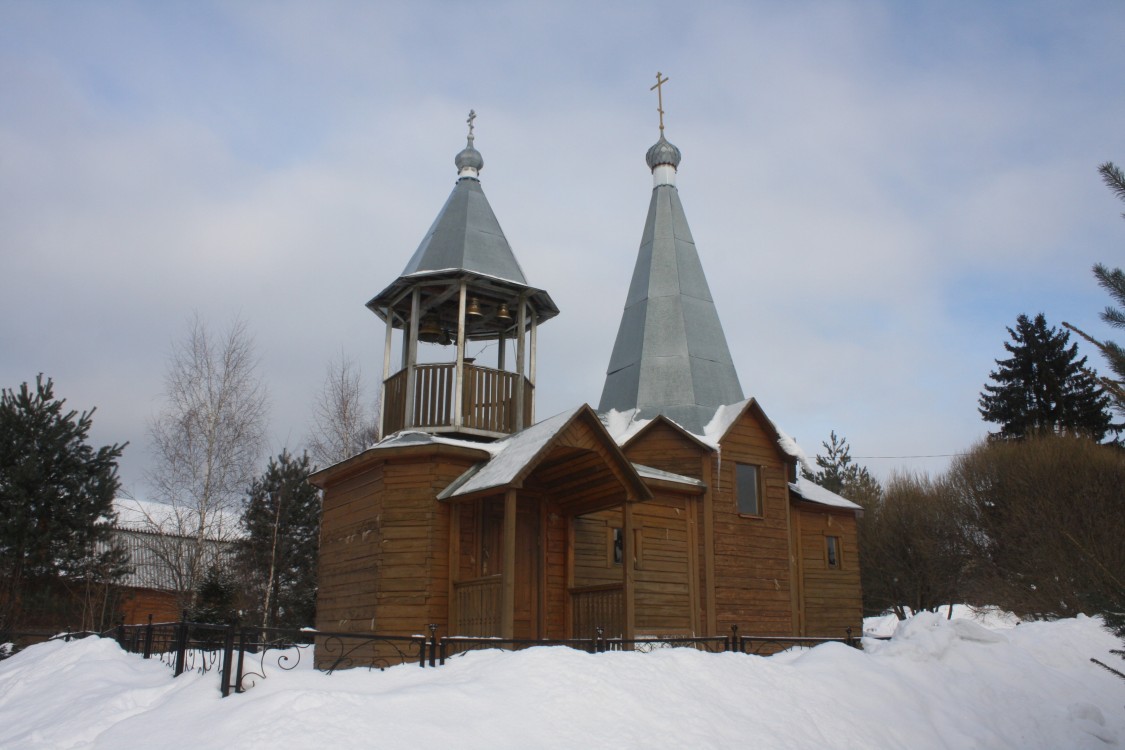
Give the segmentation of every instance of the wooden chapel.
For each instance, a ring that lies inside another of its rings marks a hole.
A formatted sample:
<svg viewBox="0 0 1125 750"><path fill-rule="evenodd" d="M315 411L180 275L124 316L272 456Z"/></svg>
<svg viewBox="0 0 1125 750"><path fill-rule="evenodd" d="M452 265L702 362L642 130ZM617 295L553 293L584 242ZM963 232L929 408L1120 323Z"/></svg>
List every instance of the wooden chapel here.
<svg viewBox="0 0 1125 750"><path fill-rule="evenodd" d="M315 473L309 480L323 490L317 629L407 635L435 622L444 634L520 638L590 637L598 626L609 636L721 635L736 623L745 634L842 636L847 627L860 631L861 611L855 505L799 476L799 449L774 426L755 399L744 397L674 181L682 155L662 134L646 156L655 187L598 411L587 405L535 422L536 328L559 313L548 292L529 285L480 186L483 159L475 147L471 112L468 143L454 160L459 173L453 191L401 275L366 305L385 323L382 441L354 457ZM466 357L466 344L493 341L496 359L487 365ZM452 362L421 362L419 343L451 352ZM397 331L402 356L396 366L391 355Z"/></svg>

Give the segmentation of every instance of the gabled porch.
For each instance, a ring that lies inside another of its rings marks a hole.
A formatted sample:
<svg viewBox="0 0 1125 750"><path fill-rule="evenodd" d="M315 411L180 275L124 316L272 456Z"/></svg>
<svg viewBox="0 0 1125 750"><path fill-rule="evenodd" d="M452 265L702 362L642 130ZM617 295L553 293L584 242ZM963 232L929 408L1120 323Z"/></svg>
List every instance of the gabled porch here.
<svg viewBox="0 0 1125 750"><path fill-rule="evenodd" d="M508 439L491 461L474 467L440 496L450 504L449 565L449 632L456 635L510 638L561 638L593 636L595 627L604 627L606 637L632 637L634 629L633 566L623 563L633 558L633 503L652 496L588 406L548 420Z"/></svg>

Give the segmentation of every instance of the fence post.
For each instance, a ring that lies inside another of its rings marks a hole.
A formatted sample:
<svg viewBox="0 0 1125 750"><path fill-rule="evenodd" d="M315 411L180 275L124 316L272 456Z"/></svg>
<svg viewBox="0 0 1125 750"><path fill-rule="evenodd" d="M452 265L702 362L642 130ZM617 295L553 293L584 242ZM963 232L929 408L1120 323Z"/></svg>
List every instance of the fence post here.
<svg viewBox="0 0 1125 750"><path fill-rule="evenodd" d="M230 693L235 631L237 627L237 622L233 619L225 626L223 653L223 662L221 672L221 694L223 698L228 697Z"/></svg>
<svg viewBox="0 0 1125 750"><path fill-rule="evenodd" d="M242 627L239 631L239 641L236 676L234 685L235 691L239 693L243 692L242 684L244 669L244 658L247 647L246 641L248 632L252 632L251 628Z"/></svg>
<svg viewBox="0 0 1125 750"><path fill-rule="evenodd" d="M181 620L176 627L175 639L176 657L174 672L174 676L179 676L184 672L186 657L186 653L188 638L187 610L185 608L182 612Z"/></svg>
<svg viewBox="0 0 1125 750"><path fill-rule="evenodd" d="M846 644L851 647L855 647L854 639L852 633L852 629L850 625L846 629Z"/></svg>
<svg viewBox="0 0 1125 750"><path fill-rule="evenodd" d="M148 616L148 621L145 630L145 637L143 653L143 659L150 659L152 651L154 633L153 616L150 612Z"/></svg>
<svg viewBox="0 0 1125 750"><path fill-rule="evenodd" d="M116 640L121 648L126 649L124 617L122 616L119 620L117 627L117 635Z"/></svg>
<svg viewBox="0 0 1125 750"><path fill-rule="evenodd" d="M730 646L728 650L740 652L742 651L742 646L740 637L738 633L738 624L732 624L731 629L732 633L729 639Z"/></svg>
<svg viewBox="0 0 1125 750"><path fill-rule="evenodd" d="M595 630L595 638L596 640L595 653L604 653L607 649L607 645L604 636L604 627L598 625Z"/></svg>
<svg viewBox="0 0 1125 750"><path fill-rule="evenodd" d="M429 661L431 667L436 667L437 649L438 645L437 641L436 632L438 627L437 624L432 623L428 625L430 633ZM425 667L425 644L423 645L422 662L422 666Z"/></svg>

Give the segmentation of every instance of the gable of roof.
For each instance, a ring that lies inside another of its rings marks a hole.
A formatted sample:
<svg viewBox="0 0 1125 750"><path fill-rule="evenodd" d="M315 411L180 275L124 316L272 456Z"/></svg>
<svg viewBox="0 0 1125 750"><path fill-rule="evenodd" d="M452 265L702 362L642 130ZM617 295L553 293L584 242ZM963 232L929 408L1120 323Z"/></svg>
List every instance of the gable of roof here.
<svg viewBox="0 0 1125 750"><path fill-rule="evenodd" d="M663 415L659 415L649 420L644 420L643 424L634 430L629 430L620 437L619 444L623 449L634 444L657 429L663 427L671 430L679 436L686 442L696 447L703 452L709 452L714 450L715 446L709 444L673 420Z"/></svg>
<svg viewBox="0 0 1125 750"><path fill-rule="evenodd" d="M438 499L462 498L510 487L519 487L556 445L561 444L568 432L576 423L581 422L589 427L594 437L605 449L605 454L615 472L629 488L628 495L631 499L647 499L652 496L640 476L608 432L596 413L587 404L544 420L491 446L491 457L469 469L439 494Z"/></svg>

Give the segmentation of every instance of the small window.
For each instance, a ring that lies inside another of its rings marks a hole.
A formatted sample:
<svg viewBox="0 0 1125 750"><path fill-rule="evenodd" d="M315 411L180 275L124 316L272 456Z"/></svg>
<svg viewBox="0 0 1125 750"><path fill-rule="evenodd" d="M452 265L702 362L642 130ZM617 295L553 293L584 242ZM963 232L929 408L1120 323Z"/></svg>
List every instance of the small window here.
<svg viewBox="0 0 1125 750"><path fill-rule="evenodd" d="M738 511L742 515L762 516L762 502L760 482L760 471L758 466L743 464L736 464L736 491Z"/></svg>
<svg viewBox="0 0 1125 750"><path fill-rule="evenodd" d="M624 557L624 533L622 527L609 528L607 564L611 566L621 565ZM643 529L634 529L634 543L633 552L635 569L641 569L643 565L643 548L642 544L643 534Z"/></svg>
<svg viewBox="0 0 1125 750"><path fill-rule="evenodd" d="M826 536L826 553L827 567L831 569L839 569L841 566L840 549L840 540L838 536Z"/></svg>

